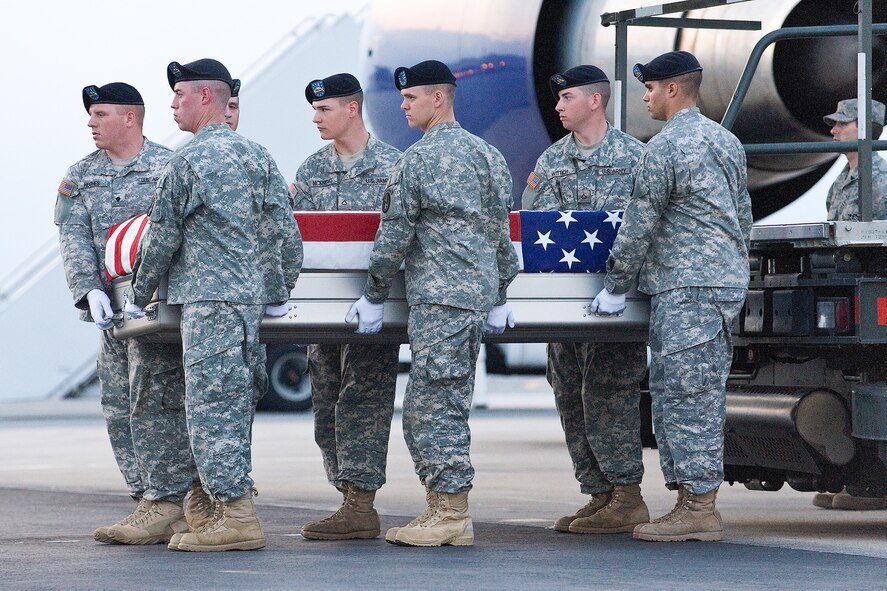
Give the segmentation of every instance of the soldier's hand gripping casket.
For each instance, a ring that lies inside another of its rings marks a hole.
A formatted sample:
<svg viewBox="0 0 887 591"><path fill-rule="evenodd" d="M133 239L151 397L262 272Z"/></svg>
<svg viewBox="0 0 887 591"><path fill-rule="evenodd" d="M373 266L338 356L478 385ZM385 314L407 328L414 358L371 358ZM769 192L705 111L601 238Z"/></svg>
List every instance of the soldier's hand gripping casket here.
<svg viewBox="0 0 887 591"><path fill-rule="evenodd" d="M354 332L365 334L375 334L381 331L384 317L384 304L373 304L365 296L361 296L350 308L345 318L346 322L351 323L356 316L358 319L358 329Z"/></svg>

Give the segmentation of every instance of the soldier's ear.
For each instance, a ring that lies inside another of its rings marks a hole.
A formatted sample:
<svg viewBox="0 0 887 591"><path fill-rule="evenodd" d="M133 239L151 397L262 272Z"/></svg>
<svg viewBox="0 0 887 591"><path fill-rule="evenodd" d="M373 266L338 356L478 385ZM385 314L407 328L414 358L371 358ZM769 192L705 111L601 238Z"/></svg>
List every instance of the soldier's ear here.
<svg viewBox="0 0 887 591"><path fill-rule="evenodd" d="M665 86L666 96L671 98L675 97L678 93L679 89L679 85L673 81L668 81Z"/></svg>

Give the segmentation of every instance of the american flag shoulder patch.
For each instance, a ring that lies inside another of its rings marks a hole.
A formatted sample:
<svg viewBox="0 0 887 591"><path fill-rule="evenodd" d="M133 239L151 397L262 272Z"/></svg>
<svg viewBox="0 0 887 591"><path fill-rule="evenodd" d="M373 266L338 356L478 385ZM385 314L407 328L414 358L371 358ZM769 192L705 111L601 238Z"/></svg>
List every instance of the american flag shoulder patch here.
<svg viewBox="0 0 887 591"><path fill-rule="evenodd" d="M527 181L527 185L531 190L535 190L540 185L541 179L534 171L529 174Z"/></svg>
<svg viewBox="0 0 887 591"><path fill-rule="evenodd" d="M291 197L295 198L299 191L297 186L295 182L294 182L290 184L289 189Z"/></svg>
<svg viewBox="0 0 887 591"><path fill-rule="evenodd" d="M68 179L63 179L60 184L58 189L58 193L66 197L70 197L74 192L75 186L72 182L67 180Z"/></svg>

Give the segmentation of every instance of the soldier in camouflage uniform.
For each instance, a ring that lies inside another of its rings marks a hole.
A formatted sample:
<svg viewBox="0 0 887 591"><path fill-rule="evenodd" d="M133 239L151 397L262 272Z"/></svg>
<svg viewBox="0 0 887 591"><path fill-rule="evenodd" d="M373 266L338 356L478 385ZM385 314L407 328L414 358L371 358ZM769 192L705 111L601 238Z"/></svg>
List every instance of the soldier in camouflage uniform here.
<svg viewBox="0 0 887 591"><path fill-rule="evenodd" d="M639 384L646 370L646 343L549 343L547 377L552 387L570 455L581 492L592 496L586 504L573 514L559 518L554 525L556 531L579 533L631 532L636 524L649 522L649 514L640 492L643 469L640 435ZM595 66L583 65L552 76L549 83L562 124L571 133L556 142L541 155L523 193L523 209L555 211L625 209L634 180L634 171L644 144L607 124L605 112L610 96L610 83L605 73Z"/></svg>
<svg viewBox="0 0 887 591"><path fill-rule="evenodd" d="M155 199L149 214L151 223L141 246L139 266L127 296L126 313L139 318L164 274L169 273L168 303L182 305L182 329L189 438L203 485L215 502L212 518L200 529L172 537L169 548L192 551L250 550L265 546L265 538L252 499L254 491L249 469L251 453L250 432L256 377L261 372L256 357L260 318L276 303L274 314L288 312L286 300L301 267L301 239L292 214L285 182L266 149L234 133L225 122L225 112L233 82L226 68L216 60L205 59L188 64L170 63L167 69L168 81L175 94L172 105L179 128L194 133L194 139L175 152L161 174Z"/></svg>
<svg viewBox="0 0 887 591"><path fill-rule="evenodd" d="M427 490L428 507L406 527L389 529L385 541L411 546L473 545L474 536L466 498L474 475L469 456L469 416L477 357L484 329L500 334L513 320L505 293L518 270L517 256L510 242L507 214L511 201L511 178L503 157L495 148L461 128L454 118L455 79L448 67L439 61L426 61L409 68L395 70L395 83L404 98L401 106L411 127L419 128L426 134L403 154L392 172L383 197L381 224L375 240L364 296L353 305L345 320L359 316L358 332L371 333L381 330L383 305L396 272L404 262L409 315L408 324L412 364L403 406L404 435L419 477Z"/></svg>
<svg viewBox="0 0 887 591"><path fill-rule="evenodd" d="M147 514L181 502L179 488L196 473L188 446L184 407L184 383L180 345L148 343L133 339L123 342L112 338L111 283L104 271L105 244L109 227L147 210L161 169L171 153L168 149L143 138L144 103L138 91L126 83L112 83L101 87L89 86L83 89L83 103L90 116L89 124L98 149L69 168L59 188L55 211L55 223L59 226L60 248L67 280L83 320L93 320L100 331L98 370L101 389L101 402L114 454L131 494L140 503L134 512L113 526L97 528L93 537L100 542L113 543L112 529L140 520ZM176 456L172 463L149 452L162 440Z"/></svg>
<svg viewBox="0 0 887 591"><path fill-rule="evenodd" d="M844 154L849 161L830 188L826 201L828 220L851 221L859 221L858 152L848 152ZM825 116L824 121L831 129L830 133L836 141L855 141L858 137L858 99L847 99L839 102L835 113ZM812 501L815 506L828 509L857 510L870 510L887 509L887 496L877 498L873 497L853 496L844 490L836 494L828 493L816 493ZM872 220L887 220L887 161L876 153L872 158ZM872 100L872 139L879 139L885 122L885 105L878 101Z"/></svg>
<svg viewBox="0 0 887 591"><path fill-rule="evenodd" d="M828 212L828 220L859 221L858 184L858 152L848 152L844 154L849 162L830 188L826 201ZM858 99L848 99L839 102L836 112L822 118L831 128L831 134L836 141L855 141L858 136ZM887 220L887 162L876 153L872 159L872 220ZM872 100L872 117L873 139L877 139L883 129L885 118L885 105L878 101Z"/></svg>
<svg viewBox="0 0 887 591"><path fill-rule="evenodd" d="M395 394L399 344L315 344L308 347L315 427L315 439L320 449L329 482L343 493L343 504L332 516L305 524L300 532L308 539L352 539L377 537L380 533L379 517L373 506L376 491L384 484L388 446ZM313 119L323 139L333 142L311 155L300 167L290 188L297 210L379 210L390 172L400 154L398 150L370 136L362 120L363 93L358 80L351 74L343 73L310 82L305 89L306 99L315 111Z"/></svg>
<svg viewBox="0 0 887 591"><path fill-rule="evenodd" d="M239 124L240 108L240 101L239 94L241 87L241 79L234 79L232 86L231 95L226 106L225 121L233 131L237 130Z"/></svg>
<svg viewBox="0 0 887 591"><path fill-rule="evenodd" d="M744 301L748 283L748 243L752 221L745 156L742 145L732 134L700 113L697 103L703 70L694 56L686 52L670 52L633 69L647 89L644 98L653 119L668 121L660 133L649 141L638 165L634 188L609 260L605 286L591 306L601 314L618 314L624 310L626 293L639 270L639 289L651 295L650 344L652 353L650 380L655 431L666 485L679 493L676 507L665 516L634 528L634 538L654 541L721 540L723 530L720 515L715 509L716 492L723 479L723 432L725 417L725 386L732 358L730 328Z"/></svg>

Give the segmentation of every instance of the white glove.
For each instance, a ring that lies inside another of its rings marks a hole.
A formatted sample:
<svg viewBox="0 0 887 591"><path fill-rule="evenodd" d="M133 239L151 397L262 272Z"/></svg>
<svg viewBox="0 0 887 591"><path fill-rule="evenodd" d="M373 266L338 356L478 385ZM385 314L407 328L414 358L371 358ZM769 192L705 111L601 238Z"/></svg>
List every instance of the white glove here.
<svg viewBox="0 0 887 591"><path fill-rule="evenodd" d="M104 331L113 327L113 313L109 297L103 290L97 288L89 291L86 296L92 318L97 328Z"/></svg>
<svg viewBox="0 0 887 591"><path fill-rule="evenodd" d="M356 315L358 318L358 329L354 332L366 334L376 334L381 330L384 317L384 304L372 304L365 296L363 296L353 304L346 315L345 321L349 323L353 321Z"/></svg>
<svg viewBox="0 0 887 591"><path fill-rule="evenodd" d="M491 309L485 322L484 330L486 334L492 334L496 335L503 334L507 325L510 329L515 326L514 315L510 305L506 304L495 306Z"/></svg>
<svg viewBox="0 0 887 591"><path fill-rule="evenodd" d="M598 316L621 316L625 310L626 294L612 294L604 287L594 299L591 305L591 312Z"/></svg>
<svg viewBox="0 0 887 591"><path fill-rule="evenodd" d="M289 313L293 306L288 302L280 305L266 305L264 315L270 317L283 317Z"/></svg>
<svg viewBox="0 0 887 591"><path fill-rule="evenodd" d="M131 302L127 299L125 299L124 306L124 311L127 316L132 319L139 319L145 317L145 310L142 308Z"/></svg>

